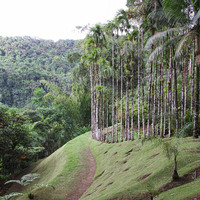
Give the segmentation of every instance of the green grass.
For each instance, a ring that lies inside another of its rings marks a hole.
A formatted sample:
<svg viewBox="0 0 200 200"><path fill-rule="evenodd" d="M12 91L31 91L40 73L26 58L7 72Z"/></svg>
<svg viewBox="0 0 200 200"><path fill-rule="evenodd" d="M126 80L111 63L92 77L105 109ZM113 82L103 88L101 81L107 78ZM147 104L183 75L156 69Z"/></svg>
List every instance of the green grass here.
<svg viewBox="0 0 200 200"><path fill-rule="evenodd" d="M161 147L157 143L147 142L142 146L140 141L132 141L115 144L105 144L99 145L99 142L95 141L91 141L91 148L97 161L97 169L94 181L92 185L82 197L81 200L87 200L96 199L100 200L116 198L123 199L136 196L140 193L144 193L148 192L148 186L151 185L154 189L158 189L165 184L171 181L171 177L173 170L173 159L169 161L162 152ZM191 153L186 150L192 148L199 147L199 143L191 141L192 139L187 138L185 139L180 139L180 146L178 158L178 171L180 176L182 176L200 165L199 154ZM190 192L191 195L200 192L199 190ZM129 156L126 156L126 152L131 151L129 150L133 149ZM150 175L144 179L141 178L146 175ZM160 153L160 154L154 157L151 156ZM182 197L188 197L187 193ZM102 175L98 177L101 173Z"/></svg>
<svg viewBox="0 0 200 200"><path fill-rule="evenodd" d="M82 162L81 153L86 149L90 148L97 162L97 168L93 183L89 189L84 194L81 198L81 200L90 200L125 199L137 197L140 194L147 194L149 185L151 185L153 189L158 189L167 183L171 181L171 177L173 170L173 159L168 160L162 151L161 146L159 143L148 141L142 145L140 141L137 140L114 144L101 143L91 139L90 133L87 133L69 142L47 158L40 162L33 172L41 174L41 177L38 182L40 184L44 183L45 184L49 183L54 185L56 189L54 190L50 188L46 189L40 189L34 192L36 195L36 199L44 200L51 199L62 200L69 196L74 190L74 177L78 174L80 169L87 166ZM192 152L196 148L200 146L200 142L195 142L190 138L180 139L178 161L178 172L180 177L188 173L192 170L200 166L200 154ZM200 179L195 180L197 181L170 190L162 193L155 199L164 199L177 200L200 193L199 185ZM171 138L173 139L164 139L173 142L177 139ZM126 153L131 150L129 155Z"/></svg>
<svg viewBox="0 0 200 200"><path fill-rule="evenodd" d="M51 155L38 164L38 166L30 173L39 173L41 176L41 178L34 182L31 186L32 188L35 183L40 184L52 184L55 186L55 190L51 188L43 188L32 191L36 195L35 199L41 200L49 200L51 199L62 200L66 198L74 191L74 183L73 185L74 178L81 168L81 167L85 167L81 157L81 152L82 152L89 147L88 144L89 133L85 133L87 134L82 135L67 143ZM27 197L23 197L18 199L27 199Z"/></svg>

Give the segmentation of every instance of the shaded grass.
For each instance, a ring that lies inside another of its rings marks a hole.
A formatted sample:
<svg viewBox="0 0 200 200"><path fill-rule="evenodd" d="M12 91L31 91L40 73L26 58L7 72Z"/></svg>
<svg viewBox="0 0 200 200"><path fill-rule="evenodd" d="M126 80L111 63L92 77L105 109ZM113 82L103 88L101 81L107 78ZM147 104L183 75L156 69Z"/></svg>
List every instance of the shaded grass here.
<svg viewBox="0 0 200 200"><path fill-rule="evenodd" d="M74 192L76 184L74 182L74 178L79 172L82 167L88 167L82 161L81 155L84 150L88 148L88 143L89 133L85 133L87 134L82 135L67 143L62 147L41 162L31 173L39 173L42 177L36 181L32 184L38 183L36 184L52 184L55 188L55 190L51 188L43 188L32 191L35 195L34 199L47 200L53 199L60 200L64 200ZM18 199L27 199L25 196Z"/></svg>

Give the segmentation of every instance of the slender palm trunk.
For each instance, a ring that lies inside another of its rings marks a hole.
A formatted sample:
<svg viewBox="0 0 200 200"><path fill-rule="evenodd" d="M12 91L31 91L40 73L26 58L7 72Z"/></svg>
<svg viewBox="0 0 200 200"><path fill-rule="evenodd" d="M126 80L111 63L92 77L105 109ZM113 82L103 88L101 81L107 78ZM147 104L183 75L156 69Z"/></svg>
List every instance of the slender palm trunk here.
<svg viewBox="0 0 200 200"><path fill-rule="evenodd" d="M138 38L138 139L141 139L140 130L140 58L141 60L140 55L140 31L139 29Z"/></svg>
<svg viewBox="0 0 200 200"><path fill-rule="evenodd" d="M126 117L125 121L126 119L126 124L125 128L126 132L126 136L125 140L129 140L130 136L129 135L129 75L128 77L129 73L126 73Z"/></svg>
<svg viewBox="0 0 200 200"><path fill-rule="evenodd" d="M118 88L119 80L118 82L119 77L118 76L119 72L118 68L119 70L120 57L118 56L117 62L116 77L116 141L118 144Z"/></svg>
<svg viewBox="0 0 200 200"><path fill-rule="evenodd" d="M95 139L96 139L95 130L95 110L94 95L94 89L93 76L94 72L93 71L93 64L91 64L90 67L90 75L91 91L91 126L92 138Z"/></svg>
<svg viewBox="0 0 200 200"><path fill-rule="evenodd" d="M102 123L103 135L103 139L105 142L105 134L104 130L105 126L105 90L104 92L105 85L105 81L103 77L103 92L102 96L103 94L102 108L103 109L102 112Z"/></svg>
<svg viewBox="0 0 200 200"><path fill-rule="evenodd" d="M99 121L100 135L100 140L101 142L103 138L103 134L102 131L103 133L102 122L102 91L99 91ZM102 84L102 82L101 77L102 79L101 74L101 67L99 64L99 86L103 85Z"/></svg>
<svg viewBox="0 0 200 200"><path fill-rule="evenodd" d="M160 72L159 78L158 93L158 101L157 105L158 103L157 116L157 135L160 135L160 116L161 106L160 108L161 104L161 72L162 64L160 64L159 74Z"/></svg>
<svg viewBox="0 0 200 200"><path fill-rule="evenodd" d="M169 74L168 89L168 96L169 94L168 98L168 102L169 108L168 113L169 111L168 124L168 130L169 128L168 132L170 138L171 136L171 106L172 102L171 95L172 97L171 84L172 68L172 47L170 47L170 54L169 69Z"/></svg>
<svg viewBox="0 0 200 200"><path fill-rule="evenodd" d="M199 117L199 80L200 76L199 78L200 70L200 32L197 38L197 50L198 54L196 66L196 89L195 104L194 121L194 127L193 134L193 138L198 138L199 136L199 125L198 121ZM200 25L200 22L199 23Z"/></svg>
<svg viewBox="0 0 200 200"><path fill-rule="evenodd" d="M115 98L115 81L114 83L115 79L115 74L114 63L115 65L114 60L114 39L113 37L112 46L112 73L113 71L112 78L112 141L114 144L114 130L115 114L115 108L114 104Z"/></svg>
<svg viewBox="0 0 200 200"><path fill-rule="evenodd" d="M187 52L186 57L184 71L185 69L184 75L185 73L184 80L185 90L184 105L184 110L186 113L187 109L187 96L188 90L187 83L188 75L188 71L189 57L189 47L187 47Z"/></svg>
<svg viewBox="0 0 200 200"><path fill-rule="evenodd" d="M152 133L154 137L155 135L155 131L156 119L156 115L155 117L156 113L156 104L157 90L157 61L156 59L155 67L154 72L155 70L154 79L154 92L153 105L152 120Z"/></svg>
<svg viewBox="0 0 200 200"><path fill-rule="evenodd" d="M192 117L194 109L194 81L195 67L195 39L193 43L193 47L192 62L192 67L191 74L192 72L191 85L191 117ZM192 118L191 119L192 121Z"/></svg>
<svg viewBox="0 0 200 200"><path fill-rule="evenodd" d="M166 133L166 124L167 126L166 121L167 106L167 98L168 100L167 93L167 89L165 92L165 96L164 100L165 98L164 107L164 119L163 124L164 122L163 127L163 135L167 134ZM169 87L167 85L167 76L166 76L165 81L165 88ZM167 68L166 70L166 75L167 75Z"/></svg>
<svg viewBox="0 0 200 200"><path fill-rule="evenodd" d="M177 71L176 73L177 64L178 63L174 62L174 67L173 65L174 69L174 97L175 107L176 121L176 131L177 133L179 128L178 113L178 106L177 91Z"/></svg>
<svg viewBox="0 0 200 200"><path fill-rule="evenodd" d="M108 127L109 117L109 104L108 99L108 95L107 93L106 104L106 142L109 142Z"/></svg>
<svg viewBox="0 0 200 200"><path fill-rule="evenodd" d="M153 61L153 65L151 62L150 77L149 84L148 99L148 112L147 127L147 136L151 135L150 134L150 116L151 102L151 94L152 80L152 70L154 63Z"/></svg>
<svg viewBox="0 0 200 200"><path fill-rule="evenodd" d="M132 66L132 71L131 86L131 100L132 104L131 109L131 137L130 135L132 141L134 139L133 134L133 117L134 103L134 99L133 94L134 96L133 91L133 85L134 85L133 81L134 83L133 79L134 81L133 76L134 78L133 72L133 68Z"/></svg>
<svg viewBox="0 0 200 200"><path fill-rule="evenodd" d="M184 122L183 118L184 120L184 75L183 64L182 66L182 88L181 92L182 90L181 97L181 127L183 127Z"/></svg>
<svg viewBox="0 0 200 200"><path fill-rule="evenodd" d="M141 50L142 64L142 116L143 130L143 137L147 136L146 135L145 130L145 121L144 106L144 70L143 55L143 41L144 37L143 35L143 31L142 29L141 36Z"/></svg>
<svg viewBox="0 0 200 200"><path fill-rule="evenodd" d="M99 120L99 115L98 117L99 113L99 100L97 95L97 91L95 91L95 100L94 98L95 102L95 109L96 113L95 111L96 116L95 121L96 119L95 123L96 121L95 125L96 124L95 128L96 136L97 140L101 139L99 137L99 130L98 132L99 126L98 128ZM96 67L95 76L95 86L99 85L98 84L98 70L96 65L95 69Z"/></svg>
<svg viewBox="0 0 200 200"><path fill-rule="evenodd" d="M162 61L161 67L160 71L161 70L160 74L161 72L160 87L160 111L161 109L160 114L160 136L163 137L163 81L164 83L163 78L163 63Z"/></svg>
<svg viewBox="0 0 200 200"><path fill-rule="evenodd" d="M123 64L122 55L121 57L121 93L120 91L121 95L121 143L123 140Z"/></svg>

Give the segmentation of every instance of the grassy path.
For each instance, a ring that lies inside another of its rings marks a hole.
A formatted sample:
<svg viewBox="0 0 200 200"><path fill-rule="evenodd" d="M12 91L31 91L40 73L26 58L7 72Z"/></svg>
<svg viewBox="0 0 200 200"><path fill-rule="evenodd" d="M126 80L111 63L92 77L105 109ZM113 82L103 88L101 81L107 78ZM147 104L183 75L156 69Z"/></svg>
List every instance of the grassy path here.
<svg viewBox="0 0 200 200"><path fill-rule="evenodd" d="M70 195L66 197L66 200L78 200L83 194L90 186L92 184L94 175L96 170L96 162L92 154L90 148L86 149L82 153L81 163L85 166L80 169L79 173L76 174L72 183L74 187L73 186L73 191Z"/></svg>

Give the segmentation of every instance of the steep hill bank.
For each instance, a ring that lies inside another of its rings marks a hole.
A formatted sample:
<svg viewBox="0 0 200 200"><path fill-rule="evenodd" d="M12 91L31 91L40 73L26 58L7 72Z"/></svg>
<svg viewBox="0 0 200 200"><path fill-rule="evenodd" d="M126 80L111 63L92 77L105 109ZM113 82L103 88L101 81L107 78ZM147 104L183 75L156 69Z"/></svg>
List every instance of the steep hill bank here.
<svg viewBox="0 0 200 200"><path fill-rule="evenodd" d="M199 185L200 183L200 170L200 154L199 150L200 146L200 140L194 140L190 138L180 139L179 142L178 167L178 173L181 178L175 182L171 182L171 175L173 171L173 158L169 161L164 154L159 143L151 141L146 142L142 145L138 140L114 144L101 143L90 138L90 133L87 133L69 142L50 156L38 164L32 172L41 173L41 178L38 183L50 183L55 186L55 190L50 188L46 189L40 189L34 192L36 195L36 199L44 200L49 199L76 199L87 200L95 199L96 200L119 199L150 199L150 193L160 193L155 199L183 199L190 196L194 196L200 193ZM93 179L92 178L95 171L95 162L90 153L90 148L96 161L97 167L95 175ZM92 180L93 184L89 187ZM176 139L169 139L174 141Z"/></svg>

